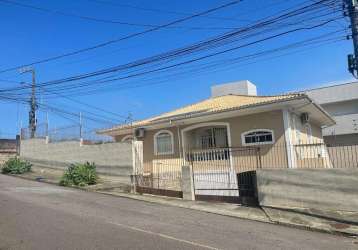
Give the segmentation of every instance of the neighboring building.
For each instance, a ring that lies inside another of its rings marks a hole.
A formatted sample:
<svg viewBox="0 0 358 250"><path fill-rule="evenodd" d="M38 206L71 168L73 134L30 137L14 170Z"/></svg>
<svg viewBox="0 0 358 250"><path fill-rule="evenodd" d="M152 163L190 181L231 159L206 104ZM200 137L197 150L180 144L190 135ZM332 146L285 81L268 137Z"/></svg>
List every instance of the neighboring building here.
<svg viewBox="0 0 358 250"><path fill-rule="evenodd" d="M308 96L323 107L336 121L336 125L323 129L323 134L325 142L330 145L358 145L358 82L349 83L313 89L304 91Z"/></svg>
<svg viewBox="0 0 358 250"><path fill-rule="evenodd" d="M306 158L317 160L317 167L329 167L322 137L322 126L333 126L335 123L331 116L305 94L292 94L272 96L256 96L256 86L248 81L242 81L212 87L212 97L203 101L154 117L129 124L121 125L97 132L112 136L118 141L131 141L135 135L137 141L143 141L143 155L144 171L150 171L154 165L163 164L160 159L171 159L166 164L173 164L178 160L203 162L212 161L224 161L238 172L254 169L258 166L256 161L247 161L250 148L261 148L260 155L261 167L276 168L287 167L291 168L302 167ZM224 149L210 154L200 152L215 148ZM312 151L308 150L312 144L319 145Z"/></svg>

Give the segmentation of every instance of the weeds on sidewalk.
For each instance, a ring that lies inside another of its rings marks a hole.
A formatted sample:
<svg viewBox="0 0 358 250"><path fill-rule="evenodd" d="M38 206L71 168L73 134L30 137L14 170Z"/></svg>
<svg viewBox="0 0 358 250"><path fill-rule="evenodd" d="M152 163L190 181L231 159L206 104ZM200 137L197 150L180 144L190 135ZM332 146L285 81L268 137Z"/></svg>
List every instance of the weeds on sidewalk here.
<svg viewBox="0 0 358 250"><path fill-rule="evenodd" d="M4 174L21 174L32 171L31 170L32 165L30 162L23 160L22 160L17 157L13 157L15 158L11 158L7 161L4 164L1 171Z"/></svg>
<svg viewBox="0 0 358 250"><path fill-rule="evenodd" d="M71 164L68 168L64 173L59 183L62 186L82 186L93 185L97 183L98 177L96 170L96 164L87 162L83 164Z"/></svg>

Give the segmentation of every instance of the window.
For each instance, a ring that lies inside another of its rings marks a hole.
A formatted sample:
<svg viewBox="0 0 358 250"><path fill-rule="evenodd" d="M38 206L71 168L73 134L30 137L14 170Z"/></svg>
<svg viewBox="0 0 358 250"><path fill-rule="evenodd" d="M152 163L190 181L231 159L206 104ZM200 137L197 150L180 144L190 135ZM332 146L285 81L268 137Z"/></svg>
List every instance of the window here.
<svg viewBox="0 0 358 250"><path fill-rule="evenodd" d="M254 130L246 132L242 134L242 144L245 145L252 145L269 144L273 144L274 142L274 138L273 131L271 130L261 129L259 130Z"/></svg>
<svg viewBox="0 0 358 250"><path fill-rule="evenodd" d="M158 155L163 155L172 154L174 153L173 142L173 136L172 132L165 130L161 131L160 131L154 135L154 144L155 154Z"/></svg>
<svg viewBox="0 0 358 250"><path fill-rule="evenodd" d="M200 146L201 149L218 148L228 147L227 137L227 133L226 128L211 128L203 131L199 134Z"/></svg>

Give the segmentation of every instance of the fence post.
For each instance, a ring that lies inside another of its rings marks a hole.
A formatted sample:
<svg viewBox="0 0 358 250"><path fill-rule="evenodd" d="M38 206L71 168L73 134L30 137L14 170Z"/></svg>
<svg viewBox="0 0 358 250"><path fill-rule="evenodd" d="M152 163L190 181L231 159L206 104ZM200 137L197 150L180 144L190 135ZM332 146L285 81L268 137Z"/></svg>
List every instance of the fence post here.
<svg viewBox="0 0 358 250"><path fill-rule="evenodd" d="M186 200L195 200L194 186L193 179L193 175L192 166L188 165L184 165L183 167L182 165L182 178L181 183L183 195L183 199Z"/></svg>

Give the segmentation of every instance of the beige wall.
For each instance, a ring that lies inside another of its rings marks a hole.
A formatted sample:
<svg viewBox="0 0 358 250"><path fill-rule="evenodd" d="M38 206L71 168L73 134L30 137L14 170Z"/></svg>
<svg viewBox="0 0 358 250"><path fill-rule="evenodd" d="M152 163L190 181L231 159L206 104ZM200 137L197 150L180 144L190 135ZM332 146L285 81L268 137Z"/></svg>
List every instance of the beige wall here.
<svg viewBox="0 0 358 250"><path fill-rule="evenodd" d="M241 134L247 131L255 129L269 129L274 131L275 141L275 145L281 145L285 143L284 138L284 132L282 112L281 110L277 111L273 111L251 115L237 117L225 120L230 123L231 133L231 139L233 147L242 147Z"/></svg>
<svg viewBox="0 0 358 250"><path fill-rule="evenodd" d="M263 147L260 153L262 162L267 166L274 168L287 167L287 163L284 134L282 111L278 110L279 111L274 111L250 115L231 118L218 120L213 120L209 123L221 122L230 124L230 134L229 132L232 147L242 147L241 134L247 131L255 129L269 129L274 131L275 143L275 154L279 154L279 157L273 155L272 145ZM178 135L178 127L172 127L165 129L172 132L174 136L174 154L165 156L155 156L154 151L154 134L162 129L146 131L143 139L143 155L144 169L145 171L154 172L161 166L171 165L179 169L183 163L180 159L180 155ZM233 150L232 157L234 164L245 167L245 170L255 169L258 163L252 151L248 151L246 152ZM121 141L126 135L115 136L116 141ZM184 129L192 125L179 126L179 134Z"/></svg>
<svg viewBox="0 0 358 250"><path fill-rule="evenodd" d="M291 113L291 118L290 116L292 127L292 138L293 142L292 143L296 145L299 144L308 144L321 143L323 142L322 135L322 131L321 126L318 125L314 123L310 122L307 123L307 126L303 125L299 116L293 113ZM309 137L308 132L309 132L307 127L308 125L311 129L311 137Z"/></svg>
<svg viewBox="0 0 358 250"><path fill-rule="evenodd" d="M230 132L229 132L232 150L231 152L233 165L237 167L237 172L246 171L255 169L260 165L266 168L288 168L287 157L287 150L285 141L283 117L282 110L268 112L230 118L203 122L204 123L228 123L230 127ZM171 131L174 136L174 154L163 156L156 156L154 153L154 134L163 129L146 131L143 139L143 158L145 171L156 172L161 167L170 166L179 170L183 163L180 158L180 149L179 145L178 134L181 135L181 131L193 125L184 125L179 127L179 134L177 126L165 129ZM243 147L241 137L242 133L255 129L269 129L273 131L275 141L274 145L266 145L260 146L260 150L258 153L253 150L240 150L247 147ZM307 167L306 165L312 162L315 167L322 167L326 163L321 159L314 161L310 156L309 161L305 158L304 160L296 158L297 162L297 167ZM314 142L321 141L322 136L320 127L311 123L312 136ZM221 165L225 166L230 165L229 159L228 162L222 161L220 163L211 162L213 168ZM307 142L307 136L302 128L300 132L303 139L300 143ZM127 135L116 136L116 141L120 141ZM204 162L209 169L210 164ZM299 117L296 120L300 122ZM300 128L298 123L296 127ZM195 164L204 164L199 162Z"/></svg>
<svg viewBox="0 0 358 250"><path fill-rule="evenodd" d="M319 145L323 143L322 130L320 126L314 123L309 122L306 125L302 124L300 117L298 115L291 113L292 135L292 144L296 146L294 146L294 156L296 163L296 168L319 168L330 167L330 162L328 153L325 145ZM309 132L308 126L311 130Z"/></svg>

